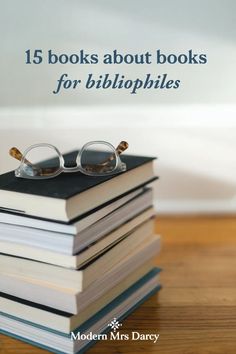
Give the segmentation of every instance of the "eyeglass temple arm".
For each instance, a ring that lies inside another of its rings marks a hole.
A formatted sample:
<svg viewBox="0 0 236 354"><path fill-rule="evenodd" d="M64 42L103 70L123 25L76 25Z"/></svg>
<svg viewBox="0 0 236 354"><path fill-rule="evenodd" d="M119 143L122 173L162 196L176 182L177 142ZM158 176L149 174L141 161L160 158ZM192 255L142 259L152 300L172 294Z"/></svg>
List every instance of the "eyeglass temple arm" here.
<svg viewBox="0 0 236 354"><path fill-rule="evenodd" d="M118 154L119 155L127 149L129 145L126 141L121 141L118 146L117 145L116 151ZM104 161L100 163L99 162L99 166L103 166L115 159L115 157L116 157L114 153L112 154L111 154L109 158Z"/></svg>
<svg viewBox="0 0 236 354"><path fill-rule="evenodd" d="M16 159L21 162L23 158L23 155L18 148L14 147L12 147L9 151L10 156ZM24 161L26 164L32 165L26 158Z"/></svg>
<svg viewBox="0 0 236 354"><path fill-rule="evenodd" d="M125 141L121 141L117 147L116 150L119 155L126 150L129 146L129 144Z"/></svg>

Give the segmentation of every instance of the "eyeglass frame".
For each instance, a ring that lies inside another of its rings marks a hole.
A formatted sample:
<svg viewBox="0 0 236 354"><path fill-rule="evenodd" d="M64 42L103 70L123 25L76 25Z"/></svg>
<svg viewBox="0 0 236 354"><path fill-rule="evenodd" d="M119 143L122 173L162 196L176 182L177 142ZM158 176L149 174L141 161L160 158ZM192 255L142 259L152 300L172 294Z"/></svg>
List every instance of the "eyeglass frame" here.
<svg viewBox="0 0 236 354"><path fill-rule="evenodd" d="M45 143L41 143L32 145L27 148L22 155L20 166L15 170L15 175L17 178L34 179L48 179L56 177L62 173L71 173L80 172L86 175L91 176L108 176L126 171L127 168L125 163L121 161L119 154L116 149L111 143L104 141L90 141L83 145L82 148L78 152L78 154L75 160L77 166L71 167L65 167L65 160L62 153L60 152L58 148L51 144ZM58 170L53 174L49 176L31 176L26 173L23 166L25 165L24 161L28 152L35 148L39 147L48 147L54 149L57 154L59 159L59 163ZM84 169L81 164L81 157L84 151L87 147L91 145L95 145L96 144L102 144L110 147L115 155L116 161L116 165L112 171L107 173L101 173L97 174L93 172L89 172Z"/></svg>

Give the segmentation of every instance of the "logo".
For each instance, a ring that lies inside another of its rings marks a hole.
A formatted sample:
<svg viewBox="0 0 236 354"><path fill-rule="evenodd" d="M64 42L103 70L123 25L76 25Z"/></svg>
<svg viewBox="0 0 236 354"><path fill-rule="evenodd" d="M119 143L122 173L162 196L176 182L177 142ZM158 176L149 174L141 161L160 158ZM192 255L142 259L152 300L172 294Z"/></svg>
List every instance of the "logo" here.
<svg viewBox="0 0 236 354"><path fill-rule="evenodd" d="M72 332L71 333L71 340L75 340L84 341L82 340L90 341L95 340L93 341L104 340L119 340L123 341L127 340L138 341L149 341L155 344L156 344L158 340L160 335L157 333L143 333L138 331L134 331L127 333L119 332L120 327L122 327L122 323L115 317L107 324L107 327L110 327L111 330L110 333L101 333L97 334L90 331L91 332L84 333L76 332L78 333Z"/></svg>
<svg viewBox="0 0 236 354"><path fill-rule="evenodd" d="M120 326L121 328L122 324L115 318L109 323L108 322L108 326L110 326L113 331L116 332L117 328L118 330Z"/></svg>

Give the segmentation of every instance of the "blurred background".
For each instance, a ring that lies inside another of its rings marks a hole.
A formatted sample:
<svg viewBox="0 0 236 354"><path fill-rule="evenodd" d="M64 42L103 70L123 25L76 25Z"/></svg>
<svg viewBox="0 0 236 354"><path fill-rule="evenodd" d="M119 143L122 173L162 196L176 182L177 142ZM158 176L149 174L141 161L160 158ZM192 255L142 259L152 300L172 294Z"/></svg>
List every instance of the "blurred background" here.
<svg viewBox="0 0 236 354"><path fill-rule="evenodd" d="M236 2L232 0L187 1L133 0L120 1L106 0L93 1L89 0L55 0L40 2L33 0L0 0L0 141L0 173L16 168L17 164L7 153L10 147L15 145L23 150L33 143L46 142L54 144L63 152L79 147L91 140L106 140L116 145L121 140L127 140L130 145L129 153L157 156L156 172L160 177L156 190L156 206L159 213L227 213L236 211L236 28ZM154 53L158 48L167 53L187 53L190 48L194 52L207 54L209 64L203 65L115 65L43 64L25 65L25 53L27 49L41 49L46 52L50 49L58 53L74 54L83 49L89 53L103 54L117 49L121 53L144 53L148 51ZM181 80L181 87L177 90L140 90L133 96L126 90L86 90L64 91L57 95L52 94L58 78L64 72L74 79L84 79L89 74L120 73L131 79L142 78L148 72L155 76L166 73L172 78Z"/></svg>

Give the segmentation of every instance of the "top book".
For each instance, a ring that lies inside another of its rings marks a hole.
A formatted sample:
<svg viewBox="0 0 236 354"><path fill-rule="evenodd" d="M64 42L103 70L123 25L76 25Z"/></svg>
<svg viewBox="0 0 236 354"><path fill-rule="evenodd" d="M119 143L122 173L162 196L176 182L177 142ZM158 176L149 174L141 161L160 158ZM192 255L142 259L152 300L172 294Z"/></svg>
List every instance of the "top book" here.
<svg viewBox="0 0 236 354"><path fill-rule="evenodd" d="M153 165L154 157L149 157L126 155L122 155L122 161L126 163L127 167L127 171L109 176L103 176L97 177L91 176L87 176L79 172L68 174L63 173L55 178L42 180L35 180L16 178L13 171L0 176L0 210L30 216L59 221L67 223L80 216L118 197L143 186L155 180ZM63 156L67 164L74 160L79 151L73 151Z"/></svg>

